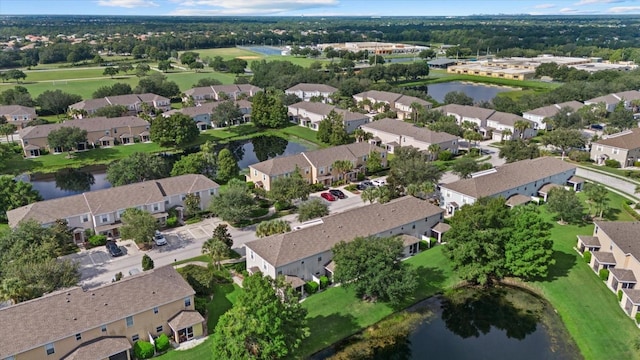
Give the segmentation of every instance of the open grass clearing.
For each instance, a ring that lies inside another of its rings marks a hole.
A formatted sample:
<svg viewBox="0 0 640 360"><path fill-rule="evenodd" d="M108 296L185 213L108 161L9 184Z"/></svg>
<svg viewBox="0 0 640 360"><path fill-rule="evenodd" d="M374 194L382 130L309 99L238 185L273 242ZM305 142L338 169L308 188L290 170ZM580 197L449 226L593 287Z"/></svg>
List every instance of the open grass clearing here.
<svg viewBox="0 0 640 360"><path fill-rule="evenodd" d="M189 50L199 54L201 59L206 57L210 57L212 59L217 56L221 57L225 60L229 60L240 57L254 57L256 56L261 58L265 56L263 55L246 49L235 47L228 48L213 48L207 49ZM180 55L185 52L182 51L178 53Z"/></svg>
<svg viewBox="0 0 640 360"><path fill-rule="evenodd" d="M67 69L44 70L42 71L36 70L24 71L27 76L25 82L71 79L103 77L104 67L100 68L83 68ZM122 73L121 75L126 75L128 74ZM129 75L133 74L132 70Z"/></svg>

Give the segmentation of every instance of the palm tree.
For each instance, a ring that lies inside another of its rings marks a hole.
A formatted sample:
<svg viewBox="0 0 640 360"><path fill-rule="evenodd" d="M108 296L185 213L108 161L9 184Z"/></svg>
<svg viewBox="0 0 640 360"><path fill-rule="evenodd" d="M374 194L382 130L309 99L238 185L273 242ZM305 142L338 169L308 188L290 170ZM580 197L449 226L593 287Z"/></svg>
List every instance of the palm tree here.
<svg viewBox="0 0 640 360"><path fill-rule="evenodd" d="M0 125L0 135L2 135L6 136L7 142L9 142L9 135L11 135L11 142L13 142L13 135L17 128L16 125L7 123L8 124L4 124Z"/></svg>
<svg viewBox="0 0 640 360"><path fill-rule="evenodd" d="M519 137L524 140L524 134L526 130L527 129L531 127L531 123L529 121L525 120L517 120L514 125L514 129L519 132Z"/></svg>
<svg viewBox="0 0 640 360"><path fill-rule="evenodd" d="M226 257L228 250L228 248L226 244L218 239L214 238L210 238L203 244L202 249L202 254L207 254L211 256L212 260L219 270L221 267L220 261Z"/></svg>
<svg viewBox="0 0 640 360"><path fill-rule="evenodd" d="M430 144L428 148L428 153L429 151L431 161L435 160L436 159L438 154L441 150L441 148L439 144Z"/></svg>
<svg viewBox="0 0 640 360"><path fill-rule="evenodd" d="M369 187L364 190L363 190L361 194L361 198L365 204L368 200L370 202L368 203L373 203L378 198L377 189L373 187Z"/></svg>
<svg viewBox="0 0 640 360"><path fill-rule="evenodd" d="M502 131L501 138L501 142L503 142L506 137L509 137L514 134L513 133L510 129L506 129Z"/></svg>
<svg viewBox="0 0 640 360"><path fill-rule="evenodd" d="M356 140L356 142L362 142L370 140L373 136L372 134L365 131L360 128L357 128L353 133L354 136Z"/></svg>
<svg viewBox="0 0 640 360"><path fill-rule="evenodd" d="M418 114L422 112L424 109L424 108L420 103L416 102L412 102L410 105L410 106L412 113L411 113L414 124L417 122Z"/></svg>
<svg viewBox="0 0 640 360"><path fill-rule="evenodd" d="M350 160L337 160L332 164L332 168L342 174L342 179L346 181L347 179L347 173L351 171L352 170L354 165L353 164Z"/></svg>

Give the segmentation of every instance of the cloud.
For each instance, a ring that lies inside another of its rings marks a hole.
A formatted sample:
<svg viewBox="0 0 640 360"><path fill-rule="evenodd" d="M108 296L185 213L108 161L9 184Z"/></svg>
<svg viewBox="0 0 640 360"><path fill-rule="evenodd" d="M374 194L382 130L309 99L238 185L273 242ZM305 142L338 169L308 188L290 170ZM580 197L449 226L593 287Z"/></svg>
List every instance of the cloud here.
<svg viewBox="0 0 640 360"><path fill-rule="evenodd" d="M159 5L154 2L150 0L98 0L97 3L99 6L112 7L133 8L146 7L158 7Z"/></svg>
<svg viewBox="0 0 640 360"><path fill-rule="evenodd" d="M552 4L540 4L533 7L536 9L548 9L556 7L556 5Z"/></svg>
<svg viewBox="0 0 640 360"><path fill-rule="evenodd" d="M335 7L339 4L339 0L239 0L170 0L177 3L181 6L173 11L171 15L248 15L252 14L259 15L270 15L288 12L322 8L330 8Z"/></svg>
<svg viewBox="0 0 640 360"><path fill-rule="evenodd" d="M624 0L580 0L580 1L574 4L575 5L577 6L594 4L613 3L618 3L626 1Z"/></svg>
<svg viewBox="0 0 640 360"><path fill-rule="evenodd" d="M576 14L574 15L583 14L592 14L601 13L597 10L587 10L572 8L566 7L558 10L559 13L564 14Z"/></svg>
<svg viewBox="0 0 640 360"><path fill-rule="evenodd" d="M636 12L640 12L640 6L627 6L625 7L613 7L608 9L608 12L611 13L621 13Z"/></svg>

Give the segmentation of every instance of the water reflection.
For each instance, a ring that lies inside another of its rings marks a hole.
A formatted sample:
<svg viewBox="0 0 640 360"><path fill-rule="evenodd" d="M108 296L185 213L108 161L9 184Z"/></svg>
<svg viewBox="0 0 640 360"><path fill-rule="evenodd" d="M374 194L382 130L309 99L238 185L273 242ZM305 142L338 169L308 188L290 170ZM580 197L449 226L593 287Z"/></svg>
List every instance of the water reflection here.
<svg viewBox="0 0 640 360"><path fill-rule="evenodd" d="M498 94L502 92L520 90L519 88L483 85L483 84L468 83L457 81L449 82L412 87L410 88L426 92L435 100L442 103L446 94L453 91L460 91L473 98L474 102L489 101L493 99Z"/></svg>
<svg viewBox="0 0 640 360"><path fill-rule="evenodd" d="M93 174L89 172L69 168L60 170L55 173L55 183L57 188L65 191L80 192L85 192L90 190L91 186L95 184L95 178Z"/></svg>
<svg viewBox="0 0 640 360"><path fill-rule="evenodd" d="M257 158L260 162L264 161L268 159L283 155L288 145L288 141L286 139L276 136L259 136L251 139L251 143L253 146L253 150Z"/></svg>

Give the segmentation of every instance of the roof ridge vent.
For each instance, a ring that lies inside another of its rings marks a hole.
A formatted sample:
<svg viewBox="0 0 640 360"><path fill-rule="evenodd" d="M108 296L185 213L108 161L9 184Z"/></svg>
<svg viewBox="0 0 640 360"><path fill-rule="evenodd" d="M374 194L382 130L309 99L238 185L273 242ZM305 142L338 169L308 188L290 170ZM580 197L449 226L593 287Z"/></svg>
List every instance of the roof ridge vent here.
<svg viewBox="0 0 640 360"><path fill-rule="evenodd" d="M498 172L496 168L492 168L490 169L477 172L471 174L471 178L475 178L491 174Z"/></svg>
<svg viewBox="0 0 640 360"><path fill-rule="evenodd" d="M632 134L634 132L631 130L627 130L617 133L608 135L607 138L614 138L626 135Z"/></svg>

